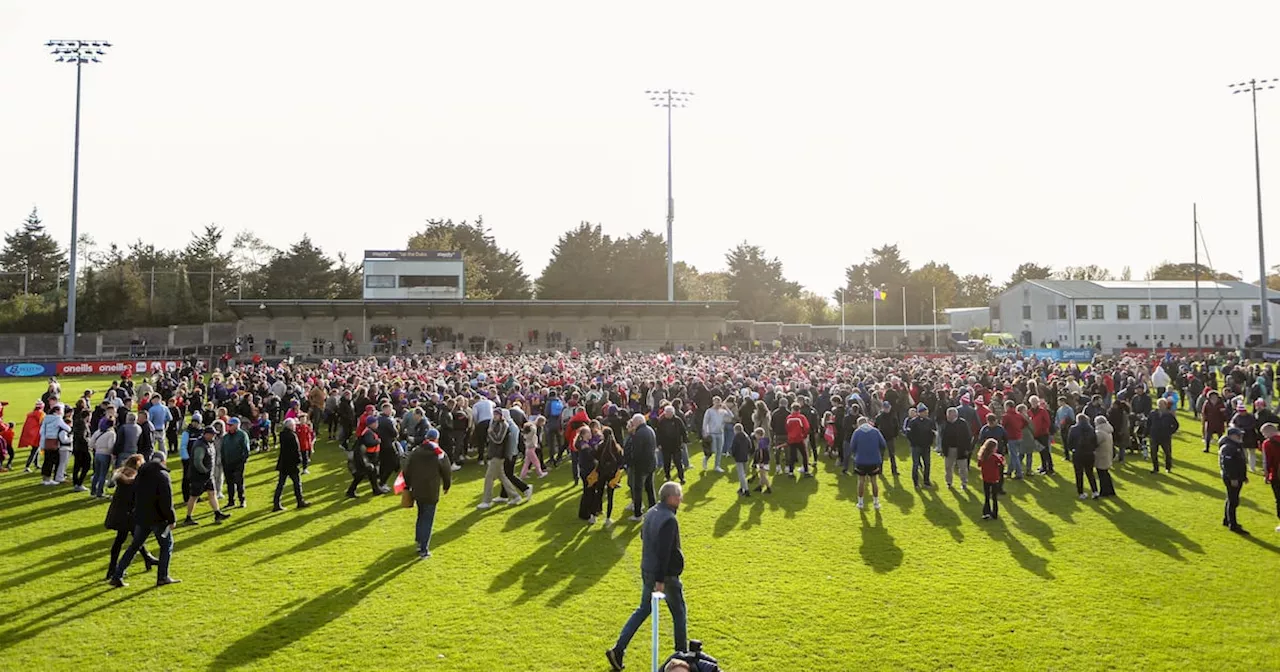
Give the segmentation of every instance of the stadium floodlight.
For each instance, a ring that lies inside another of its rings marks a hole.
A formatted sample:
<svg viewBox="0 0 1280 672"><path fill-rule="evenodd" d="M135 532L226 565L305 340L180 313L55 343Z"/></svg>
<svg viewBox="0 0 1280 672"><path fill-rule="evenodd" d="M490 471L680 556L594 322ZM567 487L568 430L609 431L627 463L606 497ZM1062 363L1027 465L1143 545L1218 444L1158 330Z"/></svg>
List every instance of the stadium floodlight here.
<svg viewBox="0 0 1280 672"><path fill-rule="evenodd" d="M1258 251L1260 299L1259 310L1262 331L1260 347L1267 345L1271 338L1270 331L1267 271L1265 260L1260 174L1260 162L1256 94L1260 91L1275 88L1280 79L1272 79L1252 80L1228 85L1233 94L1249 92L1252 105L1255 169L1256 204L1258 236Z"/></svg>
<svg viewBox="0 0 1280 672"><path fill-rule="evenodd" d="M672 192L672 110L676 108L684 108L688 106L694 94L692 91L678 91L668 89L664 90L645 90L653 107L666 108L667 124L667 185L668 189L667 212L667 301L674 301L673 233L674 203Z"/></svg>
<svg viewBox="0 0 1280 672"><path fill-rule="evenodd" d="M67 318L64 328L64 355L71 358L75 353L76 319L78 180L79 158L81 96L81 66L88 63L98 63L102 61L97 57L105 55L105 49L112 46L109 42L102 40L50 40L45 45L55 57L55 62L76 64L76 95L71 223L71 238L69 252L69 267L67 313Z"/></svg>

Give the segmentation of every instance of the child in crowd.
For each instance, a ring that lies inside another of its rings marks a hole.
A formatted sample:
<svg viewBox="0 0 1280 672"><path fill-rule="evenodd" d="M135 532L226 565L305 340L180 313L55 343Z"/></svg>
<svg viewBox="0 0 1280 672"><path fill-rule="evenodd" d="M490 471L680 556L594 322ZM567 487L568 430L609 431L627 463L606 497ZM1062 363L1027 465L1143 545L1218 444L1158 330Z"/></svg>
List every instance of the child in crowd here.
<svg viewBox="0 0 1280 672"><path fill-rule="evenodd" d="M311 424L309 415L304 414L299 416L297 420L296 433L299 441L302 464L302 474L309 474L309 463L310 465L315 439L315 433L314 428Z"/></svg>
<svg viewBox="0 0 1280 672"><path fill-rule="evenodd" d="M522 428L525 450L525 459L520 475L521 481L526 478L531 468L538 473L539 478L545 478L548 474L543 468L539 455L541 451L538 438L539 430L535 422L526 422Z"/></svg>
<svg viewBox="0 0 1280 672"><path fill-rule="evenodd" d="M750 497L750 492L748 480L748 463L753 452L751 438L746 434L744 426L737 422L734 426L734 438L729 452L734 459L740 487L738 492L739 496Z"/></svg>
<svg viewBox="0 0 1280 672"><path fill-rule="evenodd" d="M765 429L758 426L754 431L755 447L754 459L760 483L755 490L766 494L771 493L769 477L769 466L771 447Z"/></svg>
<svg viewBox="0 0 1280 672"><path fill-rule="evenodd" d="M998 452L999 445L997 439L989 438L980 447L977 458L982 477L984 494L983 520L998 519L998 505L999 487L1004 465L1004 458Z"/></svg>

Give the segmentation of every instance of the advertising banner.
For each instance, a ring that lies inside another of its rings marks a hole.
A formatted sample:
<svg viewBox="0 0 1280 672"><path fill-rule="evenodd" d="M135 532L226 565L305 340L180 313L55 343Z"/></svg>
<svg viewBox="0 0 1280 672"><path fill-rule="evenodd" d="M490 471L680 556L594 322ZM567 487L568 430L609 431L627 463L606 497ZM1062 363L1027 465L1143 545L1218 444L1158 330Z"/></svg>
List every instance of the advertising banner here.
<svg viewBox="0 0 1280 672"><path fill-rule="evenodd" d="M1057 349L1035 348L1024 348L1022 352L1024 356L1030 358L1060 360L1062 355L1061 350Z"/></svg>
<svg viewBox="0 0 1280 672"><path fill-rule="evenodd" d="M1096 351L1091 348L1063 348L1060 352L1060 357L1054 358L1064 361L1092 361Z"/></svg>
<svg viewBox="0 0 1280 672"><path fill-rule="evenodd" d="M57 363L55 372L59 375L119 375L128 372L132 374L143 374L161 371L177 371L181 364L176 360L91 360L89 361L70 361Z"/></svg>
<svg viewBox="0 0 1280 672"><path fill-rule="evenodd" d="M0 364L0 377L36 377L53 376L56 372L56 367L51 363L31 363L10 363Z"/></svg>
<svg viewBox="0 0 1280 672"><path fill-rule="evenodd" d="M1016 357L1018 353L1017 349L1013 348L991 348L988 352L994 359L1002 359L1010 357Z"/></svg>

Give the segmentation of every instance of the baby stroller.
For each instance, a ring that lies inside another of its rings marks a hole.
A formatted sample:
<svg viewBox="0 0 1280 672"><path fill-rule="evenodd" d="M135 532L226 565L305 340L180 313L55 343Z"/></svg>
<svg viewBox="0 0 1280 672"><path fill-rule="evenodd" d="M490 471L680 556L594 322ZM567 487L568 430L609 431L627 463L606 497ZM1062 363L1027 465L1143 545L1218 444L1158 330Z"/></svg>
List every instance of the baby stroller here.
<svg viewBox="0 0 1280 672"><path fill-rule="evenodd" d="M260 452L264 452L268 449L272 439L270 420L264 416L259 418L257 422L252 423L249 428L250 446L251 451Z"/></svg>
<svg viewBox="0 0 1280 672"><path fill-rule="evenodd" d="M1130 432L1131 438L1128 449L1128 453L1141 453L1145 459L1148 454L1148 442L1146 422L1147 414L1131 413L1129 418L1130 422Z"/></svg>

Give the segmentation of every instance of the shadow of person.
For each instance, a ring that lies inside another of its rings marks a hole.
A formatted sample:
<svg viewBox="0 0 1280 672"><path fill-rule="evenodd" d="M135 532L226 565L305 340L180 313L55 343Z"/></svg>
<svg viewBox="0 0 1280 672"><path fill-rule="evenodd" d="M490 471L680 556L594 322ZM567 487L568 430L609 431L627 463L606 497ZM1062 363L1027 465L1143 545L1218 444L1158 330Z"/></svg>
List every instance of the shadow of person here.
<svg viewBox="0 0 1280 672"><path fill-rule="evenodd" d="M893 485L890 487L886 485L882 488L882 493L885 500L899 508L901 512L905 514L910 512L914 506L915 497L910 490L901 486L901 482L899 477L893 476Z"/></svg>
<svg viewBox="0 0 1280 672"><path fill-rule="evenodd" d="M404 547L386 552L366 568L364 572L350 583L336 587L307 601L227 646L215 657L210 666L215 669L227 669L255 663L274 652L286 648L310 635L322 627L338 620L370 594L418 562L417 557L410 548Z"/></svg>
<svg viewBox="0 0 1280 672"><path fill-rule="evenodd" d="M1049 560L1035 554L1012 533L1007 527L1002 516L992 520L979 520L976 525L981 529L994 541L1004 544L1021 567L1032 573L1045 579L1055 579L1053 573L1049 571L1048 566Z"/></svg>
<svg viewBox="0 0 1280 672"><path fill-rule="evenodd" d="M862 540L860 550L864 563L871 567L876 573L886 573L894 570L901 566L903 559L903 551L896 544L893 538L884 526L880 511L876 510L871 517L875 523L870 522L866 509L860 511Z"/></svg>
<svg viewBox="0 0 1280 672"><path fill-rule="evenodd" d="M1054 533L1053 529L1050 525L1039 520L1023 509L1017 501L1011 497L1000 497L1000 511L1010 513L1009 518L1017 529L1038 540L1041 546L1047 551L1055 551L1055 545L1052 540Z"/></svg>
<svg viewBox="0 0 1280 672"><path fill-rule="evenodd" d="M683 490L682 509L691 510L699 507L710 501L714 501L714 498L709 497L711 489L716 482L725 480L724 475L714 471L709 471L702 474L690 485L685 486ZM655 490L660 488L662 484L655 477ZM685 472L687 478L689 473Z"/></svg>
<svg viewBox="0 0 1280 672"><path fill-rule="evenodd" d="M804 477L798 476L778 478L773 488L773 494L769 496L775 499L779 507L783 509L785 518L794 518L797 512L803 509L808 505L809 499L817 490L818 484L816 477Z"/></svg>
<svg viewBox="0 0 1280 672"><path fill-rule="evenodd" d="M724 536L735 528L740 520L744 497L739 496L735 502L731 505L718 517L713 529L713 538L719 538Z"/></svg>
<svg viewBox="0 0 1280 672"><path fill-rule="evenodd" d="M958 513L945 504L934 489L921 489L921 500L924 507L924 518L933 525L947 530L955 541L962 542L965 534L960 530L961 519Z"/></svg>
<svg viewBox="0 0 1280 672"><path fill-rule="evenodd" d="M1199 554L1204 552L1200 545L1175 528L1144 512L1131 506L1125 499L1108 498L1100 499L1107 505L1097 507L1097 511L1114 525L1122 533L1142 545L1165 554L1177 560L1186 561L1182 554L1183 550Z"/></svg>

